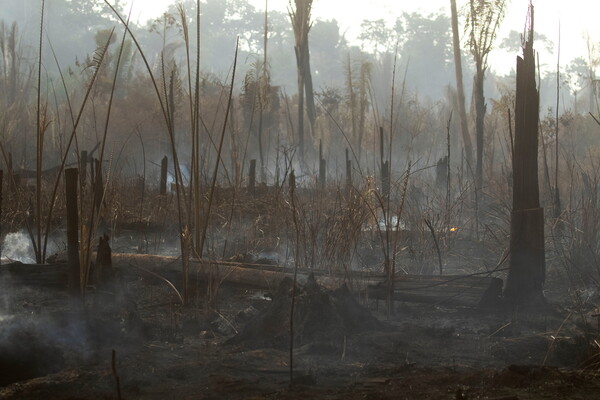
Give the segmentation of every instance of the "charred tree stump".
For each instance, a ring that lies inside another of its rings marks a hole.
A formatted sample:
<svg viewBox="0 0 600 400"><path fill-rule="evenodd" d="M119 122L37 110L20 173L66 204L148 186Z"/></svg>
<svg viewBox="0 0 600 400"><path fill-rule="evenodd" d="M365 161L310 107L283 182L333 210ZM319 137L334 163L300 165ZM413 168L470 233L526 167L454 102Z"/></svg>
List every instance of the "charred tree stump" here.
<svg viewBox="0 0 600 400"><path fill-rule="evenodd" d="M535 57L533 47L533 7L531 6L531 16L529 36L524 48L524 58L517 57L517 78L515 120L515 134L513 160L513 208L511 216L510 265L505 290L505 299L513 306L524 304L543 299L542 288L545 277L544 218L543 208L540 208L538 173L538 142L539 98L535 78Z"/></svg>
<svg viewBox="0 0 600 400"><path fill-rule="evenodd" d="M509 271L505 291L505 298L513 305L523 304L530 300L534 300L543 298L542 289L545 277L544 218L544 211L542 207L522 210L513 210L511 214L511 230L510 247L511 251Z"/></svg>
<svg viewBox="0 0 600 400"><path fill-rule="evenodd" d="M449 165L447 155L438 160L436 167L436 186L441 190L447 191L448 179L448 171Z"/></svg>
<svg viewBox="0 0 600 400"><path fill-rule="evenodd" d="M256 159L252 159L251 161L250 159L250 165L248 175L248 192L254 195L255 194L256 182Z"/></svg>
<svg viewBox="0 0 600 400"><path fill-rule="evenodd" d="M69 290L73 296L79 295L81 291L79 252L78 223L78 196L77 192L78 176L78 168L70 168L65 170L66 190L67 226L67 240L68 266L68 284Z"/></svg>
<svg viewBox="0 0 600 400"><path fill-rule="evenodd" d="M166 195L167 187L167 183L168 161L168 157L165 155L161 161L161 167L160 182L159 191L160 195Z"/></svg>
<svg viewBox="0 0 600 400"><path fill-rule="evenodd" d="M107 234L103 234L99 239L99 242L97 250L96 261L97 274L99 283L102 284L107 283L112 281L114 277L114 272L112 264L112 252L109 243L109 237Z"/></svg>

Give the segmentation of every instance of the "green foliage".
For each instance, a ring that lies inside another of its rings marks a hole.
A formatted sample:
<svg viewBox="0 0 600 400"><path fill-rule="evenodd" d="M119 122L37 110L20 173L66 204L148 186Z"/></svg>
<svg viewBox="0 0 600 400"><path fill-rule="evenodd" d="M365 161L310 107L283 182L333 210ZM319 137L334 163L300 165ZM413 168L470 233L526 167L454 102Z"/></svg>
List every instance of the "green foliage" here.
<svg viewBox="0 0 600 400"><path fill-rule="evenodd" d="M506 10L506 0L469 0L467 7L467 17L465 27L465 31L468 35L468 41L467 43L479 69L486 69L488 56L492 49L497 35L499 26L505 16Z"/></svg>

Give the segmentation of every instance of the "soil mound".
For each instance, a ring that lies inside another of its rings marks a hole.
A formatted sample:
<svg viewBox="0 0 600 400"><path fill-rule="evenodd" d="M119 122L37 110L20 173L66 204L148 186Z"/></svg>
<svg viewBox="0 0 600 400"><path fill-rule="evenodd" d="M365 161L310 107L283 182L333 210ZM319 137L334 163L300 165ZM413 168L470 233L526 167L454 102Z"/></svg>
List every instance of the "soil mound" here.
<svg viewBox="0 0 600 400"><path fill-rule="evenodd" d="M304 286L297 286L294 315L294 343L296 348L308 345L315 346L321 351L329 349L334 351L342 348L345 337L349 335L369 331L381 330L387 327L357 302L345 285L334 291L327 291L320 287L312 274ZM293 284L292 279L286 278L280 284L278 290L274 293L272 303L247 324L240 333L228 341L229 344L239 344L249 348L268 348L285 349L289 348L290 334L290 314Z"/></svg>

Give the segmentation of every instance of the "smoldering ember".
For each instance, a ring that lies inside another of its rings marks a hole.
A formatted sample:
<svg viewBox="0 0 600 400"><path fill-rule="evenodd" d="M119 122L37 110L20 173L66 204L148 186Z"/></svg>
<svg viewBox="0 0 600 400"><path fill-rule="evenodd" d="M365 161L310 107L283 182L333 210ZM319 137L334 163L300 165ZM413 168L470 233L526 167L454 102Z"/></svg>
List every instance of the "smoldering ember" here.
<svg viewBox="0 0 600 400"><path fill-rule="evenodd" d="M600 399L600 116L598 84L600 41L587 37L588 54L561 58L561 48L580 48L571 43L551 42L538 20L554 2L491 0L450 0L445 9L428 13L401 2L339 2L338 7L355 7L362 18L380 9L395 10L347 31L342 20L322 18L321 0L206 0L164 1L158 18L140 20L131 2L104 0L2 0L0 15L0 399ZM508 12L522 6L519 25L507 35ZM503 75L496 66L510 62L512 71ZM148 10L160 2L141 2Z"/></svg>

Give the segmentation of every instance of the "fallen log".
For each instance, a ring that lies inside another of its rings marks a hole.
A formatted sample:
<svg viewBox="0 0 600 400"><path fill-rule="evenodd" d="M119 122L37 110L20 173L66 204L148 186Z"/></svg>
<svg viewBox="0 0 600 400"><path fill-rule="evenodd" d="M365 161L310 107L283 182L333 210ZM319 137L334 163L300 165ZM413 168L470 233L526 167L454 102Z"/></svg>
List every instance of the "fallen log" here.
<svg viewBox="0 0 600 400"><path fill-rule="evenodd" d="M418 275L397 275L394 281L393 300L454 306L481 307L495 307L501 302L503 280L496 278L467 275L444 275L440 276ZM252 290L275 290L283 279L293 277L293 269L274 265L263 265L247 264L225 261L199 260L190 260L190 280L193 284L210 279L220 285L225 285ZM312 272L320 286L330 289L335 289L345 284L355 292L365 292L368 298L387 300L388 284L382 274L358 271L330 273L326 271L312 270L299 270L297 278L298 283L304 284ZM182 286L182 264L180 258L163 256L130 254L112 254L113 265L125 279L144 275L143 269L155 273L178 287ZM0 266L0 283L7 282L18 285L65 288L67 283L67 264L33 265L12 263ZM151 275L147 274L148 278L153 279Z"/></svg>
<svg viewBox="0 0 600 400"><path fill-rule="evenodd" d="M190 265L190 283L204 282L210 279L218 285L224 285L251 290L276 290L283 278L293 278L293 269L272 265L266 265L244 264L240 263L203 260L203 261L191 260ZM113 264L118 267L123 277L132 274L139 275L139 270L127 267L140 267L156 273L180 287L182 280L182 266L180 258L144 255L131 255L119 254L113 256ZM315 275L317 281L321 286L331 289L339 288L344 282L351 283L342 276L328 275L322 271L299 271L297 278L298 284L305 284L311 272ZM381 281L378 276L372 283Z"/></svg>
<svg viewBox="0 0 600 400"><path fill-rule="evenodd" d="M450 275L435 276L421 275L406 275L397 277L394 282L393 300L400 301L426 303L441 305L462 306L484 308L497 307L502 302L502 289L503 283L502 279L489 277L468 275L464 276ZM373 285L369 285L367 291L369 298L386 299L389 290L387 281Z"/></svg>

